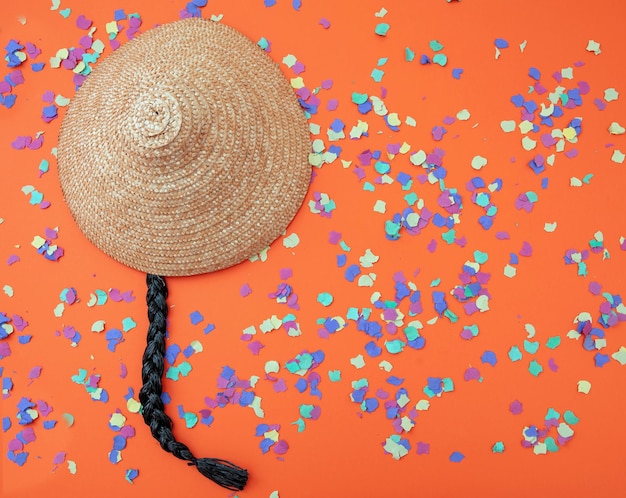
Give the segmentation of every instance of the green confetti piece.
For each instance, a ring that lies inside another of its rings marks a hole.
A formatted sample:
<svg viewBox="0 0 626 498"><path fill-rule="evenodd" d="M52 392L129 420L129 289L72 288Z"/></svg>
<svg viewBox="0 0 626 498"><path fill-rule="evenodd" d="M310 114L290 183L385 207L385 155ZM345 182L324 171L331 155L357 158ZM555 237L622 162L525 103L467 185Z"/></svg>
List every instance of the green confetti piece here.
<svg viewBox="0 0 626 498"><path fill-rule="evenodd" d="M561 413L552 408L549 408L545 417L545 420L555 419L559 419L561 415L559 414Z"/></svg>
<svg viewBox="0 0 626 498"><path fill-rule="evenodd" d="M430 48L435 52L437 52L443 49L445 47L437 40L431 40L429 43Z"/></svg>
<svg viewBox="0 0 626 498"><path fill-rule="evenodd" d="M555 349L559 346L561 342L561 338L558 336L552 336L554 337L550 337L546 343L546 347L549 349Z"/></svg>
<svg viewBox="0 0 626 498"><path fill-rule="evenodd" d="M380 23L376 25L375 29L375 33L380 36L386 36L391 26L387 23Z"/></svg>
<svg viewBox="0 0 626 498"><path fill-rule="evenodd" d="M339 370L329 370L328 373L329 378L331 382L339 382L341 379L341 371Z"/></svg>
<svg viewBox="0 0 626 498"><path fill-rule="evenodd" d="M492 452L495 453L503 453L505 448L504 443L501 441L497 441L492 447Z"/></svg>
<svg viewBox="0 0 626 498"><path fill-rule="evenodd" d="M368 94L363 93L353 92L352 95L352 102L358 105L364 104L368 99L369 98Z"/></svg>
<svg viewBox="0 0 626 498"><path fill-rule="evenodd" d="M564 438L568 438L574 435L574 431L568 424L564 423L560 423L558 427L557 426L557 431L560 436Z"/></svg>
<svg viewBox="0 0 626 498"><path fill-rule="evenodd" d="M524 349L527 353L531 354L535 354L538 350L540 345L538 341L531 341L525 340L524 343Z"/></svg>
<svg viewBox="0 0 626 498"><path fill-rule="evenodd" d="M306 427L306 425L305 421L301 418L300 417L297 421L293 422L292 421L292 425L296 425L297 427L297 431L300 433L304 431Z"/></svg>
<svg viewBox="0 0 626 498"><path fill-rule="evenodd" d="M333 303L333 297L330 293L326 292L321 292L323 293L318 294L317 301L321 304L326 307Z"/></svg>
<svg viewBox="0 0 626 498"><path fill-rule="evenodd" d="M314 405L306 404L302 404L300 407L299 411L302 418L306 419L310 419L312 417L312 413L314 409Z"/></svg>
<svg viewBox="0 0 626 498"><path fill-rule="evenodd" d="M407 62L411 62L414 60L415 56L415 54L413 50L412 50L408 47L406 47L405 50L405 59Z"/></svg>
<svg viewBox="0 0 626 498"><path fill-rule="evenodd" d="M553 453L559 451L559 448L553 437L547 437L544 442L546 446L547 451Z"/></svg>
<svg viewBox="0 0 626 498"><path fill-rule="evenodd" d="M372 79L376 82L381 82L384 75L385 74L383 70L376 68L374 68L371 73L371 75Z"/></svg>
<svg viewBox="0 0 626 498"><path fill-rule="evenodd" d="M432 59L433 63L440 65L442 67L446 66L447 62L447 56L442 53L438 53L434 55Z"/></svg>
<svg viewBox="0 0 626 498"><path fill-rule="evenodd" d="M511 361L513 362L521 360L522 356L522 354L518 346L512 346L509 351L508 355Z"/></svg>
<svg viewBox="0 0 626 498"><path fill-rule="evenodd" d="M385 346L388 352L392 354L397 354L402 352L404 348L405 344L403 340L397 339L393 339L395 340L387 341L385 342Z"/></svg>
<svg viewBox="0 0 626 498"><path fill-rule="evenodd" d="M488 261L488 253L483 252L479 250L475 250L477 251L474 251L474 258L476 262L482 265L483 264Z"/></svg>
<svg viewBox="0 0 626 498"><path fill-rule="evenodd" d="M569 410L568 410L564 412L564 416L563 417L566 423L571 425L575 425L579 422L579 418L575 415L573 411Z"/></svg>
<svg viewBox="0 0 626 498"><path fill-rule="evenodd" d="M531 374L536 377L543 371L543 367L535 360L532 360L529 365L528 369Z"/></svg>

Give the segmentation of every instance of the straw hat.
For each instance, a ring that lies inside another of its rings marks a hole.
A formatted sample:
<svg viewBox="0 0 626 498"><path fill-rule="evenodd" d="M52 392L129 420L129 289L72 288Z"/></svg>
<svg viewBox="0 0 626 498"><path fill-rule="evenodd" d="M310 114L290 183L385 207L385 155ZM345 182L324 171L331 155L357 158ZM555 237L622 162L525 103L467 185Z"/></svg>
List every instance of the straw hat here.
<svg viewBox="0 0 626 498"><path fill-rule="evenodd" d="M241 262L264 249L285 231L304 199L312 173L307 160L311 145L306 118L288 81L270 57L244 35L223 24L197 18L176 21L148 31L119 48L95 67L71 102L61 128L58 146L58 167L62 191L76 223L90 241L109 256L137 270L164 276L192 275L219 270Z"/></svg>

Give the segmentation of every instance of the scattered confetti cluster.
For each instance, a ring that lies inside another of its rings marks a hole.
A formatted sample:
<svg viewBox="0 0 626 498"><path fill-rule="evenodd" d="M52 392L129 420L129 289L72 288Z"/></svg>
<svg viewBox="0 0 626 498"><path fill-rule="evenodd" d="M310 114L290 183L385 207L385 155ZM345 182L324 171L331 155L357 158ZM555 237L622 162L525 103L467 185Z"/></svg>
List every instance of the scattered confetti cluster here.
<svg viewBox="0 0 626 498"><path fill-rule="evenodd" d="M181 431L210 429L217 417L227 417L225 410L250 409L258 419L266 418L262 403L279 407L284 399L297 399L297 408L242 430L243 437L254 440L263 455L286 462L298 445L298 433L315 429L315 421L333 415L324 395L337 388L358 419L383 418L387 424L378 437L385 459L428 457L438 441L425 442L419 430L420 417L437 411L440 398L453 398L455 391L487 383L502 368L517 368L533 382L559 373L563 338L577 340L597 368L626 365L626 348L611 330L626 320L626 308L619 293L608 293L594 270L626 251L626 236L616 240L606 236L608 221L599 219L597 229L568 242L551 264L564 268L589 288L584 311L564 321L560 330L538 332L532 323L524 323L525 338L507 335L508 347L493 347L488 342L494 333L481 322L532 265L541 243L516 236L518 220L537 220L545 235L562 229L562 217L538 220L542 205L551 197L554 171L577 165L590 137L588 125L598 114L607 116L621 96L619 87L595 88L582 77L603 54L599 42L591 40L579 52L594 59L553 70L530 66L509 101L495 102L497 135L518 141L511 166L499 164L484 143L467 131L467 121L485 119L477 109L461 109L431 123L405 113L392 96L396 58L410 71L450 71L454 81L473 69L448 66L454 49L452 40L411 41L400 53L384 50L400 33L385 7L372 14L365 29L375 47L365 73L354 76L350 93L330 78L312 82L304 61L290 53L278 53L268 37L258 39L257 45L280 63L308 120L313 143L308 160L315 174L301 216L322 226L327 238L314 242L331 250L331 259L316 258L320 275L308 282L295 270L285 268L265 287L251 274L237 286L242 312L248 302L257 308L239 329L244 359L232 367L221 363L214 391L197 374L213 336L229 328L228 323L207 321L204 310L185 310L184 336L169 334L165 357L163 400ZM104 25L53 0L51 11L60 16L76 38L70 46L45 51L28 40L5 40L4 74L0 84L0 113L15 112L22 102L21 93L39 73L62 72L77 90L101 59L148 28L141 15L116 8ZM116 303L135 304L134 290L85 288L67 279L53 288L52 329L60 348L84 350L100 341L107 361L119 362L121 379L126 379L130 365L121 360L137 326L137 317L107 318ZM55 226L54 196L43 181L56 153L51 133L73 98L50 87L37 97L37 112L31 129L12 131L5 144L32 163L31 180L20 186L21 210L35 213L39 226ZM13 399L15 411L2 416L2 430L7 436L3 452L12 464L24 466L47 430L74 425L74 416L64 412L61 425L46 401L22 395L25 388L48 375L49 365L33 362L22 373L0 365L3 400ZM94 356L94 364L78 363L68 382L82 386L92 400L106 405L108 420L96 422L114 432L107 459L118 465L140 421L141 406L132 385L122 398L98 372L103 357ZM567 448L579 419L570 409L561 413L550 407L541 425L523 425L521 445L540 456ZM625 161L624 120L609 116L603 129L607 143L588 173L568 172L570 190L581 193ZM426 371L421 365L439 336L451 329L459 348L481 348L454 376L443 368ZM36 342L36 332L22 314L0 310L0 361L11 357L15 349ZM60 228L40 228L27 243L49 264L82 257L58 246ZM375 234L358 241L336 221L351 209L341 188L364 198L369 211L359 212L354 223L364 232ZM297 252L312 245L301 234L291 230L280 239L280 250L294 254L294 267L312 264ZM427 279L419 270L448 250L464 256L447 265L457 273ZM167 384L197 381L201 399L172 399ZM207 0L178 1L178 18L208 16ZM484 442L495 458L505 458L519 433ZM512 57L512 43L500 36L488 44L499 66ZM266 9L291 3L290 15L297 16L310 7L299 0L262 0ZM78 466L60 447L49 463L75 474ZM446 465L472 459L473 447L445 450ZM340 335L354 338L351 352L338 360L331 352ZM456 160L454 140L473 136L473 148L463 161ZM25 264L17 241L11 241L12 251L5 263L11 271ZM336 28L331 13L315 18L322 37ZM3 275L0 284L9 304L19 288L14 281ZM278 337L294 348L287 358L272 345ZM507 411L520 419L526 417L521 401L514 400ZM337 187L327 178L345 169L349 181ZM71 324L80 310L89 317L91 328ZM581 379L571 391L589 395L591 382ZM122 477L132 485L141 469L125 468ZM261 362L262 371L248 370L245 357ZM272 258L266 249L250 260L264 262ZM417 365L410 373L395 365L406 361ZM514 168L521 181L511 182L506 168ZM355 292L335 291L333 279ZM426 130L420 144L413 134L416 129ZM221 22L222 14L210 14L212 21Z"/></svg>

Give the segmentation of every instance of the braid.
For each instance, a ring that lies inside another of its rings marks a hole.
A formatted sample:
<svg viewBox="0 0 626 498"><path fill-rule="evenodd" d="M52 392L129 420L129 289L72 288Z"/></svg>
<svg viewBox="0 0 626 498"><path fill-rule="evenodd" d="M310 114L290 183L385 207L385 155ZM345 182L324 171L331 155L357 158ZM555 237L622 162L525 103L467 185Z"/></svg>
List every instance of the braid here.
<svg viewBox="0 0 626 498"><path fill-rule="evenodd" d="M147 345L143 355L142 370L142 379L143 385L139 393L144 421L149 427L154 438L158 440L162 448L180 459L188 461L190 466L196 466L201 473L221 486L231 490L242 490L246 483L248 476L247 471L224 460L208 458L197 459L186 445L176 440L172 430L172 420L165 412L161 397L162 391L162 377L164 368L166 321L168 311L167 304L167 287L165 277L147 274L147 298L149 325L147 337Z"/></svg>

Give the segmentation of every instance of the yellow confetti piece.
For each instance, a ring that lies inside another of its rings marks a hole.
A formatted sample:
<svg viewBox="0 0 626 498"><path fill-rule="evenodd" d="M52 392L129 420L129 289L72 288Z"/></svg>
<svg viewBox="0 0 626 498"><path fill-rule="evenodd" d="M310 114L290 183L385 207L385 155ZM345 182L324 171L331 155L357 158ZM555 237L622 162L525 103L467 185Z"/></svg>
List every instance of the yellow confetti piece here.
<svg viewBox="0 0 626 498"><path fill-rule="evenodd" d="M615 135L621 135L625 133L626 133L626 129L617 122L612 122L609 127L608 129L610 134Z"/></svg>
<svg viewBox="0 0 626 498"><path fill-rule="evenodd" d="M255 414L258 418L264 418L264 411L261 406L262 398L258 396L255 396L252 403L249 405L253 410Z"/></svg>
<svg viewBox="0 0 626 498"><path fill-rule="evenodd" d="M299 236L295 233L294 233L287 236L283 239L283 245L288 249L297 247L299 245L300 241L300 240Z"/></svg>
<svg viewBox="0 0 626 498"><path fill-rule="evenodd" d="M470 116L470 114L469 110L465 109L463 109L459 111L456 116L458 120L462 121L466 121L469 120Z"/></svg>
<svg viewBox="0 0 626 498"><path fill-rule="evenodd" d="M53 313L56 318L57 316L57 318L62 316L65 310L65 306L64 303L60 303L54 308Z"/></svg>
<svg viewBox="0 0 626 498"><path fill-rule="evenodd" d="M618 99L619 95L619 94L616 89L611 87L604 90L604 99L606 102L610 102Z"/></svg>
<svg viewBox="0 0 626 498"><path fill-rule="evenodd" d="M429 409L430 407L430 402L427 400L419 400L415 406L415 409L419 411L425 411Z"/></svg>
<svg viewBox="0 0 626 498"><path fill-rule="evenodd" d="M292 68L297 62L297 58L293 55L289 54L282 58L282 60L283 64L287 66L288 68Z"/></svg>
<svg viewBox="0 0 626 498"><path fill-rule="evenodd" d="M519 123L518 127L520 131L522 134L526 134L531 131L532 131L534 126L532 122L525 120Z"/></svg>
<svg viewBox="0 0 626 498"><path fill-rule="evenodd" d="M365 365L365 361L363 355L360 354L355 357L350 359L350 363L357 369L362 369Z"/></svg>
<svg viewBox="0 0 626 498"><path fill-rule="evenodd" d="M377 200L373 208L373 211L377 213L384 214L386 211L386 202L382 200Z"/></svg>
<svg viewBox="0 0 626 498"><path fill-rule="evenodd" d="M372 287L376 278L376 274L372 273L369 274L360 276L357 283L359 287Z"/></svg>
<svg viewBox="0 0 626 498"><path fill-rule="evenodd" d="M572 67L569 67L561 69L561 74L562 78L567 79L573 79L573 69Z"/></svg>
<svg viewBox="0 0 626 498"><path fill-rule="evenodd" d="M75 475L77 471L77 466L76 462L72 461L73 460L68 460L67 462L68 472L69 470L70 474Z"/></svg>
<svg viewBox="0 0 626 498"><path fill-rule="evenodd" d="M509 278L512 278L516 276L517 269L515 267L508 264L507 264L504 269L504 275Z"/></svg>
<svg viewBox="0 0 626 498"><path fill-rule="evenodd" d="M569 141L571 141L575 139L577 135L575 129L571 127L569 127L563 130L563 137Z"/></svg>
<svg viewBox="0 0 626 498"><path fill-rule="evenodd" d="M130 413L139 413L139 412L141 408L141 403L133 398L129 398L127 401L127 408Z"/></svg>
<svg viewBox="0 0 626 498"><path fill-rule="evenodd" d="M538 142L534 140L527 136L524 136L522 140L522 146L525 150L530 151L536 148L537 143Z"/></svg>
<svg viewBox="0 0 626 498"><path fill-rule="evenodd" d="M280 370L280 366L278 362L279 361L273 360L268 360L265 365L265 369L264 369L266 374L274 373L278 373Z"/></svg>
<svg viewBox="0 0 626 498"><path fill-rule="evenodd" d="M305 85L303 79L303 78L298 76L290 79L290 83L292 87L292 88L296 89L296 90L304 87Z"/></svg>
<svg viewBox="0 0 626 498"><path fill-rule="evenodd" d="M366 268L371 268L379 260L379 256L375 255L369 248L365 250L365 254L359 258L359 260L361 267Z"/></svg>
<svg viewBox="0 0 626 498"><path fill-rule="evenodd" d="M611 157L611 161L620 164L624 163L624 161L626 157L626 155L619 150L617 149L615 150L614 150L612 155Z"/></svg>
<svg viewBox="0 0 626 498"><path fill-rule="evenodd" d="M93 41L91 49L92 48L93 49L95 53L100 54L104 51L105 47L105 44L99 39L97 39Z"/></svg>
<svg viewBox="0 0 626 498"><path fill-rule="evenodd" d="M310 122L309 125L309 130L312 135L319 135L321 131L321 126L318 124Z"/></svg>
<svg viewBox="0 0 626 498"><path fill-rule="evenodd" d="M591 388L591 384L589 381L585 380L579 380L577 384L577 391L580 393L587 394L589 393Z"/></svg>
<svg viewBox="0 0 626 498"><path fill-rule="evenodd" d="M55 97L55 101L56 105L61 106L59 107L64 107L70 104L70 99L63 96L59 94Z"/></svg>
<svg viewBox="0 0 626 498"><path fill-rule="evenodd" d="M611 355L612 358L619 362L622 366L626 364L626 347L622 346L621 346L619 350Z"/></svg>
<svg viewBox="0 0 626 498"><path fill-rule="evenodd" d="M389 113L388 116L388 121L389 125L393 126L397 126L401 125L401 121L398 116L398 114L394 112L395 113Z"/></svg>
<svg viewBox="0 0 626 498"><path fill-rule="evenodd" d="M472 158L471 163L471 167L476 170L479 170L486 166L488 162L486 158L479 155L477 155Z"/></svg>
<svg viewBox="0 0 626 498"><path fill-rule="evenodd" d="M118 26L116 21L111 21L111 22L105 24L105 30L108 35L116 35L119 31Z"/></svg>
<svg viewBox="0 0 626 498"><path fill-rule="evenodd" d="M415 153L410 156L410 162L416 166L420 166L425 162L427 157L426 152L420 149Z"/></svg>
<svg viewBox="0 0 626 498"><path fill-rule="evenodd" d="M599 55L601 52L600 45L601 44L597 42L591 39L590 39L587 44L586 49L587 51L592 52L596 55Z"/></svg>
<svg viewBox="0 0 626 498"><path fill-rule="evenodd" d="M387 9L385 9L384 7L379 10L381 11L379 11L374 14L376 16L374 17L382 18L388 13Z"/></svg>
<svg viewBox="0 0 626 498"><path fill-rule="evenodd" d="M415 119L416 118L410 117L412 116L407 116L405 119L405 124L412 127L416 127L417 123Z"/></svg>
<svg viewBox="0 0 626 498"><path fill-rule="evenodd" d="M46 245L46 239L45 239L40 236L36 236L33 238L33 242L32 240L31 245L37 249L40 249L45 243Z"/></svg>
<svg viewBox="0 0 626 498"><path fill-rule="evenodd" d="M392 371L393 367L393 366L390 362L386 360L382 360L378 365L380 369L388 373Z"/></svg>

